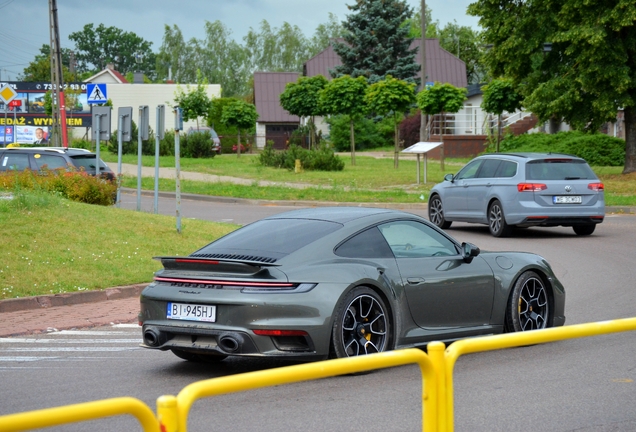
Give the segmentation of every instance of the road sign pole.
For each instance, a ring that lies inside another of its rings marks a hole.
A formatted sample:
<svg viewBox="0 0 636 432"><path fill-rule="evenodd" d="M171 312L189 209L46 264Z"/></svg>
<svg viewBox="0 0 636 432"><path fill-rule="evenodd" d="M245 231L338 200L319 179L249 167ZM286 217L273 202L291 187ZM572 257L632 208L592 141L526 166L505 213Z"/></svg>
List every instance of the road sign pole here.
<svg viewBox="0 0 636 432"><path fill-rule="evenodd" d="M100 153L100 139L101 129L100 125L101 123L100 119L101 115L99 114L94 114L93 117L96 121L93 121L93 129L95 134L96 146L96 177L99 173Z"/></svg>
<svg viewBox="0 0 636 432"><path fill-rule="evenodd" d="M175 111L175 157L176 179L176 215L177 223L176 227L178 233L181 233L181 196L180 173L180 139L179 132L182 128L182 115L180 107L176 107L174 113Z"/></svg>
<svg viewBox="0 0 636 432"><path fill-rule="evenodd" d="M138 156L137 179L137 211L141 211L141 197L142 175L142 144L143 108L141 105L139 108L138 137Z"/></svg>
<svg viewBox="0 0 636 432"><path fill-rule="evenodd" d="M120 208L121 204L121 188L122 166L122 142L123 136L122 131L124 116L119 114L118 123L118 161L117 184L117 190L116 207Z"/></svg>
<svg viewBox="0 0 636 432"><path fill-rule="evenodd" d="M6 139L7 121L7 106L5 103L4 108L4 115L5 113L4 122L4 135L3 146L6 147L7 143L6 144Z"/></svg>

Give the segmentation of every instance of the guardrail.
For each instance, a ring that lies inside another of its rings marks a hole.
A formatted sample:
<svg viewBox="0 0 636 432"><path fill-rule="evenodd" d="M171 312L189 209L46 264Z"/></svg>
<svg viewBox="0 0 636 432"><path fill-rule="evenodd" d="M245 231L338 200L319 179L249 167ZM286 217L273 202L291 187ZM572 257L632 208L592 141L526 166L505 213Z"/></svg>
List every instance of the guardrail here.
<svg viewBox="0 0 636 432"><path fill-rule="evenodd" d="M423 405L422 416L423 431L438 431L438 394L439 387L438 376L443 375L442 364L439 360L443 358L444 344L440 342L433 342L428 345L429 355L418 349L409 349L386 352L373 355L332 360L300 365L291 366L265 371L254 372L196 382L186 387L176 396L161 396L157 402L157 415L164 432L187 432L187 418L190 408L195 401L201 398L277 385L322 378L414 363L419 364L423 379L422 401Z"/></svg>
<svg viewBox="0 0 636 432"><path fill-rule="evenodd" d="M159 423L150 408L140 400L130 397L120 397L45 409L14 414L4 416L0 416L0 431L7 432L22 431L92 420L119 415L130 414L137 418L145 432L160 432Z"/></svg>
<svg viewBox="0 0 636 432"><path fill-rule="evenodd" d="M0 415L0 431L19 431L71 423L124 414L131 414L139 420L146 432L186 432L188 414L193 403L202 398L272 386L415 363L419 365L423 377L422 390L422 426L424 432L450 432L454 431L453 370L456 362L460 355L592 336L636 330L636 317L525 332L465 339L453 343L447 349L442 342L432 342L427 345L428 354L418 349L405 349L352 358L331 360L199 381L189 385L182 389L177 396L165 395L157 398L157 417L155 418L150 408L138 399L124 397L1 416Z"/></svg>

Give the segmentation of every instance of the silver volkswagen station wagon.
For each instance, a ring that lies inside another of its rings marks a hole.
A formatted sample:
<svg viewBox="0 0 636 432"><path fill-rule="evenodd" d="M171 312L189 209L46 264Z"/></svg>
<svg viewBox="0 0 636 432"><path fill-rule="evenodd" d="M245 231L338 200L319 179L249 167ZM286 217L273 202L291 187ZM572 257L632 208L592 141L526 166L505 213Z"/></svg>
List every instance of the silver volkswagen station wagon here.
<svg viewBox="0 0 636 432"><path fill-rule="evenodd" d="M456 174L447 174L442 182L432 188L428 204L429 220L437 226L444 229L449 228L453 221L487 224L494 237L507 237L515 227L522 228L534 226L550 227L555 226L570 226L577 235L589 235L593 233L597 224L602 223L605 215L604 186L584 159L572 155L548 153L498 153L479 156L472 160Z"/></svg>

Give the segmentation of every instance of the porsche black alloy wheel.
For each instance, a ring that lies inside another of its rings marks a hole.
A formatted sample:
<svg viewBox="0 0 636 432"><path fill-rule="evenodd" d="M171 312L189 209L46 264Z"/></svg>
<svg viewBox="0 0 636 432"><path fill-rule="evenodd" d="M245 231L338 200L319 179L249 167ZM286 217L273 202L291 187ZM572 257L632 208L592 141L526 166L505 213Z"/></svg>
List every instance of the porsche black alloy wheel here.
<svg viewBox="0 0 636 432"><path fill-rule="evenodd" d="M217 354L206 354L194 353L178 349L171 349L172 352L178 357L185 360L193 362L206 363L215 363L224 360L228 356Z"/></svg>
<svg viewBox="0 0 636 432"><path fill-rule="evenodd" d="M512 227L506 223L504 213L501 204L498 200L494 200L490 206L488 212L488 216L489 228L492 235L496 237L507 237L512 232Z"/></svg>
<svg viewBox="0 0 636 432"><path fill-rule="evenodd" d="M373 290L363 287L358 287L349 293L337 310L333 331L333 349L337 358L343 358L382 352L389 349L390 334L389 330L390 322L387 309L382 299Z"/></svg>
<svg viewBox="0 0 636 432"><path fill-rule="evenodd" d="M428 209L429 219L433 224L442 229L446 229L450 227L452 223L451 221L446 221L444 217L443 205L441 199L438 195L434 195L430 201Z"/></svg>
<svg viewBox="0 0 636 432"><path fill-rule="evenodd" d="M542 329L547 328L549 324L550 310L549 296L546 286L538 274L532 271L528 271L520 276L515 284L508 303L506 314L506 330L510 332L515 332Z"/></svg>

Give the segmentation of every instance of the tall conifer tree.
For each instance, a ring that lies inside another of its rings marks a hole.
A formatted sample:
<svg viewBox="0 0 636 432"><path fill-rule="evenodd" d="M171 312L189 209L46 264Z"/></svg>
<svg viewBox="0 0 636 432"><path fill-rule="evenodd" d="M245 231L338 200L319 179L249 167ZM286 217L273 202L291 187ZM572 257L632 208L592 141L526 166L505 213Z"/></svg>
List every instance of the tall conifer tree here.
<svg viewBox="0 0 636 432"><path fill-rule="evenodd" d="M331 72L332 78L348 75L354 77L363 76L368 79L369 83L374 83L383 79L388 75L412 83L419 85L420 80L417 74L421 67L415 61L417 49L408 49L413 39L409 37L409 27L401 25L412 15L412 11L405 1L399 0L356 0L356 4L347 6L353 13L347 16L347 21L343 22L343 26L347 32L344 38L345 43L335 42L333 46L335 51L340 57L343 64L334 68Z"/></svg>

